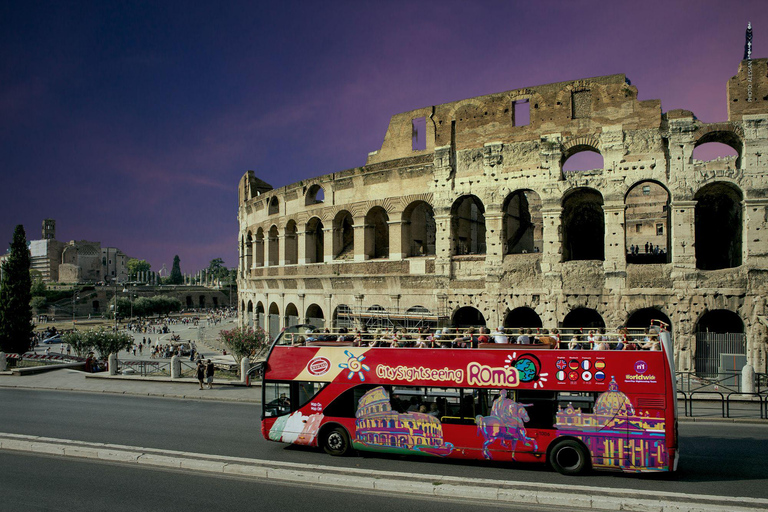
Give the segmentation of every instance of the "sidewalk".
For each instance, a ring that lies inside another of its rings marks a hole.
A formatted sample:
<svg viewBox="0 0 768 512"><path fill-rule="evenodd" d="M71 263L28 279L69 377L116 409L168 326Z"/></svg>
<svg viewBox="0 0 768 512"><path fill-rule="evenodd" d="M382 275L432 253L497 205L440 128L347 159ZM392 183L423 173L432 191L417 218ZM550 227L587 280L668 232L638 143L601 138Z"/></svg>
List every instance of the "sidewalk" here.
<svg viewBox="0 0 768 512"><path fill-rule="evenodd" d="M76 370L62 369L39 374L23 376L0 375L0 389L12 388L121 394L127 395L240 402L261 403L261 385L246 387L241 383L214 379L213 388L200 390L196 379L186 378L174 379L159 377L111 376L107 374L91 374Z"/></svg>

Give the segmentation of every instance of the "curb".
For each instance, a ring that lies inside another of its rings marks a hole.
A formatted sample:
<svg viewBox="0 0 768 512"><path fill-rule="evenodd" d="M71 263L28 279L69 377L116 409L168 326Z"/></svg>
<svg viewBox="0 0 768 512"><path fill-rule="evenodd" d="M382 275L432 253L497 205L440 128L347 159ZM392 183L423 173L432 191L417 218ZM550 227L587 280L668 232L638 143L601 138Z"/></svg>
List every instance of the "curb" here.
<svg viewBox="0 0 768 512"><path fill-rule="evenodd" d="M261 404L260 399L238 398L216 396L209 397L168 393L146 392L134 392L122 390L89 390L57 387L55 388L44 388L31 386L15 385L8 385L6 386L0 386L0 390L5 389L19 389L39 391L73 392L93 394L110 394L141 397L163 398L226 402L237 403Z"/></svg>
<svg viewBox="0 0 768 512"><path fill-rule="evenodd" d="M400 473L282 462L98 443L91 443L35 436L0 433L0 450L24 452L134 464L183 470L203 471L208 473L293 483L301 482L326 487L401 493L442 498L459 497L513 505L534 505L601 510L639 510L651 512L708 512L723 511L744 512L768 509L768 499L712 496L665 492L653 492L653 499L638 491L571 485L560 485L553 491L550 484Z"/></svg>

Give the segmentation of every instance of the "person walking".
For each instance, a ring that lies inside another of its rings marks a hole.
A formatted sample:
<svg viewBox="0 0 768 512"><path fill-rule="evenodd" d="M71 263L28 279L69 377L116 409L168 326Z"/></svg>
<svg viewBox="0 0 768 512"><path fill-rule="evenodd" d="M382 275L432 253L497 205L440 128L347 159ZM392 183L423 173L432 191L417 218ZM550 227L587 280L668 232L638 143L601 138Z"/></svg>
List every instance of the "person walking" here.
<svg viewBox="0 0 768 512"><path fill-rule="evenodd" d="M202 360L198 360L196 367L196 376L199 382L200 390L204 389L203 386L206 372L206 368L203 364Z"/></svg>
<svg viewBox="0 0 768 512"><path fill-rule="evenodd" d="M205 368L205 373L206 381L208 389L212 389L213 377L214 377L215 369L214 364L208 358Z"/></svg>

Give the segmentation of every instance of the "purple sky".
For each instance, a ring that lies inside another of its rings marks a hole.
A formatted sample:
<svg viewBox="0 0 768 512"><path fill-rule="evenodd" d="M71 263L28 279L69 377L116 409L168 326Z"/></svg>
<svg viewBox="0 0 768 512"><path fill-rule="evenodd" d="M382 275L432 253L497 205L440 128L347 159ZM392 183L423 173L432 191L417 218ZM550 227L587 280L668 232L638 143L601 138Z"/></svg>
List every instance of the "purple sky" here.
<svg viewBox="0 0 768 512"><path fill-rule="evenodd" d="M130 256L148 260L157 271L179 254L183 273L193 273L218 256L229 266L237 265L237 183L248 168L276 188L303 179L363 165L368 152L379 149L391 115L413 109L517 88L622 72L639 88L639 99L661 99L663 111L685 107L706 122L726 120L726 81L738 71L747 20L754 24L753 58L768 57L768 10L765 0L754 1L528 2L500 1L316 2L231 2L147 1L42 2L27 0L2 2L0 12L0 242L10 243L15 224L24 224L29 239L38 239L43 218L56 218L58 240L85 239L120 248Z"/></svg>

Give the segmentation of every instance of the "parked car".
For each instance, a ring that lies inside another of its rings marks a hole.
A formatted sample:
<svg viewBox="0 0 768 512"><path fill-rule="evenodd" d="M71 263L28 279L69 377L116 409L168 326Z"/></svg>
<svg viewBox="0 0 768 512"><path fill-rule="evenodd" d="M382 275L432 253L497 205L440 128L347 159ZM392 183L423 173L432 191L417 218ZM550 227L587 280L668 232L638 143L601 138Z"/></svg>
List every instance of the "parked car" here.
<svg viewBox="0 0 768 512"><path fill-rule="evenodd" d="M45 339L41 342L44 344L58 344L62 342L60 333L55 334L55 335Z"/></svg>

